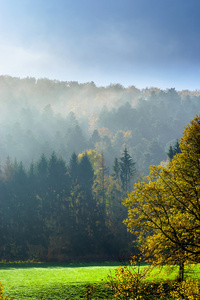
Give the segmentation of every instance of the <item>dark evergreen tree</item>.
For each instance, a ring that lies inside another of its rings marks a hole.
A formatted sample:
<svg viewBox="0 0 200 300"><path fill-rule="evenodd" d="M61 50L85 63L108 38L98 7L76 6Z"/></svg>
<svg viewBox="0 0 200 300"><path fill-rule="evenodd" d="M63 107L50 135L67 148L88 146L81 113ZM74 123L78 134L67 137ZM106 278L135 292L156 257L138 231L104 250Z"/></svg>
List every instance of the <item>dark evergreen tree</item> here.
<svg viewBox="0 0 200 300"><path fill-rule="evenodd" d="M178 139L173 147L172 146L171 144L170 144L167 154L170 159L171 161L174 156L175 155L179 153L181 153L181 148L180 150Z"/></svg>
<svg viewBox="0 0 200 300"><path fill-rule="evenodd" d="M87 191L87 193L91 194L92 190L92 187L94 179L94 171L91 163L89 159L87 154L85 153L82 158L79 164L78 170L79 170L78 174L79 182L82 188Z"/></svg>
<svg viewBox="0 0 200 300"><path fill-rule="evenodd" d="M92 165L87 155L88 154L84 154L79 164L79 180L81 193L80 204L80 226L83 227L80 231L84 232L83 233L81 238L81 240L84 234L85 236L85 242L83 239L83 245L86 246L85 243L87 244L87 240L90 245L91 246L87 245L86 250L91 252L91 251L93 247L93 240L94 236L93 231L95 231L96 215L96 204L93 197L92 188L94 180L94 171L92 167ZM84 227L86 230L82 231Z"/></svg>
<svg viewBox="0 0 200 300"><path fill-rule="evenodd" d="M57 193L62 193L63 190L68 187L69 183L68 181L67 168L65 163L62 158L58 158L55 153L56 152L53 152L49 160L48 165L48 175L49 179L50 189L55 191Z"/></svg>
<svg viewBox="0 0 200 300"><path fill-rule="evenodd" d="M112 167L113 171L112 176L115 180L119 180L120 178L120 165L118 160L119 159L115 157L114 162Z"/></svg>
<svg viewBox="0 0 200 300"><path fill-rule="evenodd" d="M9 156L7 156L4 167L4 171L2 175L5 181L11 181L11 179L13 175L14 170L14 166Z"/></svg>
<svg viewBox="0 0 200 300"><path fill-rule="evenodd" d="M106 213L106 177L108 174L108 169L106 166L104 154L102 152L101 157L99 163L97 174L96 183L97 200L100 205L101 205L102 213L105 217Z"/></svg>
<svg viewBox="0 0 200 300"><path fill-rule="evenodd" d="M167 152L167 154L170 160L172 160L172 159L174 155L174 153L172 145L170 144L169 148Z"/></svg>
<svg viewBox="0 0 200 300"><path fill-rule="evenodd" d="M29 192L27 188L27 176L22 161L18 164L15 159L14 167L14 171L12 181L12 191L13 195L12 198L12 216L14 220L15 225L12 229L13 239L13 243L15 246L15 259L17 260L22 257L27 258L28 244L27 246L28 238L28 228L27 224L29 221L29 216L28 212L29 204Z"/></svg>
<svg viewBox="0 0 200 300"><path fill-rule="evenodd" d="M86 141L82 130L77 121L77 125L73 124L70 127L67 132L66 137L66 141L67 149L69 153L76 152L80 152L84 151L87 147L86 145Z"/></svg>
<svg viewBox="0 0 200 300"><path fill-rule="evenodd" d="M94 130L92 135L89 141L89 145L91 149L92 147L94 150L96 143L99 143L101 139L99 134L98 130Z"/></svg>
<svg viewBox="0 0 200 300"><path fill-rule="evenodd" d="M26 210L27 218L27 236L28 254L28 258L32 259L36 259L42 257L41 252L40 246L43 240L42 232L41 227L42 229L42 223L43 221L40 214L40 209L41 209L39 197L38 199L37 194L38 193L37 186L37 182L36 165L32 162L27 173L28 174L27 179L28 202L28 206Z"/></svg>
<svg viewBox="0 0 200 300"><path fill-rule="evenodd" d="M48 219L50 207L48 201L48 190L49 186L48 177L48 161L45 155L46 154L42 154L39 160L36 165L37 178L36 181L37 194L36 196L38 200L39 204L39 211L40 229L39 236L40 244L44 250L44 254L46 257L47 253L48 246L49 240L49 232Z"/></svg>
<svg viewBox="0 0 200 300"><path fill-rule="evenodd" d="M125 148L125 149L119 163L120 165L120 176L123 192L124 196L126 193L126 192L131 190L131 180L136 173L135 163L130 155L127 150L127 148Z"/></svg>
<svg viewBox="0 0 200 300"><path fill-rule="evenodd" d="M67 170L66 166L64 162L61 158L57 158L57 157L54 151L48 161L48 193L45 197L45 201L47 206L46 221L46 234L49 238L48 243L48 251L47 255L49 260L54 260L59 257L60 257L63 247L66 243L66 236L65 234L68 230L68 218L67 203L66 199L69 194L69 186L68 175L66 174Z"/></svg>
<svg viewBox="0 0 200 300"><path fill-rule="evenodd" d="M173 151L174 155L180 153L181 153L181 149L180 149L178 140L177 140L173 148Z"/></svg>
<svg viewBox="0 0 200 300"><path fill-rule="evenodd" d="M37 165L37 171L38 175L37 173L39 179L43 181L44 179L45 181L48 175L48 162L46 158L45 154L42 154L39 161Z"/></svg>
<svg viewBox="0 0 200 300"><path fill-rule="evenodd" d="M0 208L1 206L0 213L0 238L1 242L0 247L0 258L1 260L5 259L7 260L9 259L13 241L12 239L11 228L12 224L11 219L12 211L11 213L12 208L11 195L11 191L10 189L8 190L7 182L5 182L4 178L0 177Z"/></svg>
<svg viewBox="0 0 200 300"><path fill-rule="evenodd" d="M78 180L79 172L78 161L78 157L76 153L74 152L71 156L68 168L69 178L70 176L71 184L73 185L77 184Z"/></svg>

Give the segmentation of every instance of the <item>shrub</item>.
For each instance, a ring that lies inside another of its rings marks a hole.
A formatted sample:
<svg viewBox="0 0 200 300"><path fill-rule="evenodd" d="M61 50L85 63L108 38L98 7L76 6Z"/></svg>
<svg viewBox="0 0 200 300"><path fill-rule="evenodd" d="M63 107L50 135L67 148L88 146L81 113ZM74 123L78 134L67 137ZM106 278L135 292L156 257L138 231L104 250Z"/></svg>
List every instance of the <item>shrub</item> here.
<svg viewBox="0 0 200 300"><path fill-rule="evenodd" d="M145 282L144 279L149 271L149 267L145 267L141 268L140 264L136 265L137 261L136 257L132 257L132 259L130 262L130 266L126 266L120 267L116 270L114 279L112 276L108 276L109 282L108 284L110 288L115 292L114 297L118 299L132 299L136 300L141 299L145 299L143 295L147 295L149 296L151 292L149 288L149 283ZM140 262L140 258L139 261Z"/></svg>
<svg viewBox="0 0 200 300"><path fill-rule="evenodd" d="M200 296L198 282L190 279L188 279L179 283L177 282L173 284L172 290L170 293L171 296L177 300L187 299L188 300L196 300L200 299Z"/></svg>

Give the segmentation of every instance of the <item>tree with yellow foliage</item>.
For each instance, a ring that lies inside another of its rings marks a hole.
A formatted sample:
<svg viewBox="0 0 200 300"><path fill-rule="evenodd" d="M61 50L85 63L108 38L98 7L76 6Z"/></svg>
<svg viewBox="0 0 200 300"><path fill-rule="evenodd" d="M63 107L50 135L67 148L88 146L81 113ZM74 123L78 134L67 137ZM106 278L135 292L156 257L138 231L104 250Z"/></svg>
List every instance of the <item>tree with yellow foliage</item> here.
<svg viewBox="0 0 200 300"><path fill-rule="evenodd" d="M150 166L150 175L143 181L139 181L135 186L133 191L124 202L124 205L128 207L128 217L125 222L129 231L138 237L140 248L144 253L148 261L156 265L171 264L169 265L177 264L180 266L179 271L179 280L182 281L184 277L184 265L188 262L199 262L200 246L200 116L196 116L185 129L180 140L180 145L181 153L176 154L167 167L155 166Z"/></svg>
<svg viewBox="0 0 200 300"><path fill-rule="evenodd" d="M88 157L91 163L95 173L98 169L99 164L101 160L101 154L96 151L97 150L90 149L88 150L87 150L79 154L78 155L78 161L80 162L83 156L87 154Z"/></svg>

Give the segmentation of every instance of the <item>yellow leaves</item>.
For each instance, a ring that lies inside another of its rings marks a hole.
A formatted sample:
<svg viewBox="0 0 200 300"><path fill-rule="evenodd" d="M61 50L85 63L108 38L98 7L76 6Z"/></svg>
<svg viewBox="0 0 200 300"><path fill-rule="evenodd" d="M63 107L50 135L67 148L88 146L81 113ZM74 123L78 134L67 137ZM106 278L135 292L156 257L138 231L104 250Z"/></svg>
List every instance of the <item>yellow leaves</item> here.
<svg viewBox="0 0 200 300"><path fill-rule="evenodd" d="M1 299L3 292L4 292L2 282L0 280L0 299Z"/></svg>
<svg viewBox="0 0 200 300"><path fill-rule="evenodd" d="M78 155L78 159L80 163L81 160L82 158L86 153L94 169L95 170L98 166L100 162L101 158L101 154L99 154L96 150L90 149L89 149Z"/></svg>
<svg viewBox="0 0 200 300"><path fill-rule="evenodd" d="M184 131L183 133L183 137L181 138L181 142L180 147L182 151L186 151L189 149L197 148L199 146L198 143L198 142L200 138L200 117L198 116L196 116L190 123L190 124L186 126Z"/></svg>
<svg viewBox="0 0 200 300"><path fill-rule="evenodd" d="M104 127L100 128L98 128L98 132L101 138L103 138L104 136L108 136L111 140L112 136L112 133L108 128Z"/></svg>
<svg viewBox="0 0 200 300"><path fill-rule="evenodd" d="M180 146L183 152L176 155L167 167L157 166L151 166L149 175L146 181L139 181L134 187L133 191L124 202L123 204L128 207L128 218L125 222L131 232L138 235L138 239L141 243L141 247L147 256L152 255L158 264L167 263L175 263L179 260L188 260L188 256L193 261L197 260L200 242L200 142L200 116L197 116L186 128L180 141Z"/></svg>
<svg viewBox="0 0 200 300"><path fill-rule="evenodd" d="M171 296L172 297L178 300L181 299L195 300L200 299L200 295L199 291L198 282L196 281L192 281L191 278L180 283L174 283L173 289L170 294Z"/></svg>
<svg viewBox="0 0 200 300"><path fill-rule="evenodd" d="M166 294L165 291L163 284L163 282L162 282L158 285L157 289L157 293L159 294L161 299L165 297Z"/></svg>
<svg viewBox="0 0 200 300"><path fill-rule="evenodd" d="M146 275L146 269L140 270L140 267L135 265L137 260L136 257L133 256L130 262L131 266L127 267L129 266L120 267L116 269L114 281L113 278L109 277L109 285L114 292L115 292L114 297L118 299L120 298L127 299L142 299L142 298L141 294L145 292L146 286L145 284L142 284L142 280Z"/></svg>
<svg viewBox="0 0 200 300"><path fill-rule="evenodd" d="M97 127L97 123L99 119L97 115L93 114L91 114L89 118L88 124L89 126L89 131L91 131L91 132L95 130L96 128L97 130L98 125Z"/></svg>

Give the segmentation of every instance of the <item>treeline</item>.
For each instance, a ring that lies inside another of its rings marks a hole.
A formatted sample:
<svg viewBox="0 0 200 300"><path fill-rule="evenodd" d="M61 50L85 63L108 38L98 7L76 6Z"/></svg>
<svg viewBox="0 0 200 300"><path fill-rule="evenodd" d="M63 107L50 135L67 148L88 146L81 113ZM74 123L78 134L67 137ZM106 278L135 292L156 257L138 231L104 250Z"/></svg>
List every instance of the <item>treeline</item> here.
<svg viewBox="0 0 200 300"><path fill-rule="evenodd" d="M4 162L8 155L12 158L22 161L27 168L31 161L38 161L42 152L48 157L54 151L68 163L72 152L80 153L88 149L92 149L98 152L103 152L108 166L111 170L114 156L119 157L126 147L136 163L138 170L145 174L149 173L148 167L152 164L157 165L166 160L170 144L173 146L181 135L184 127L195 115L200 113L200 91L183 91L179 92L172 88L164 91L157 88L138 89L133 86L125 88L119 84L111 85L107 87L97 87L93 82L81 84L77 82L62 82L54 80L29 78L22 79L5 76L0 76L0 160Z"/></svg>
<svg viewBox="0 0 200 300"><path fill-rule="evenodd" d="M106 166L104 155L91 150L78 155L72 154L68 165L53 152L48 158L43 154L37 162L33 163L26 169L22 162L11 161L9 157L1 168L0 183L0 237L1 241L0 260L21 260L32 259L40 261L57 261L111 259L117 259L125 255L129 255L132 245L130 237L126 231L126 227L122 222L127 216L126 208L121 205L122 198L126 197L126 191L132 189L134 177L136 173L135 163L125 148L122 157L114 159L113 169L110 175Z"/></svg>

